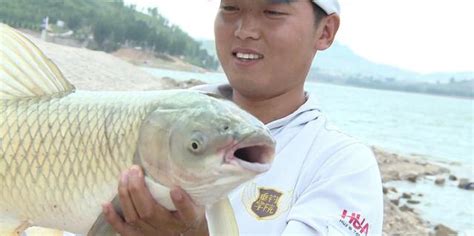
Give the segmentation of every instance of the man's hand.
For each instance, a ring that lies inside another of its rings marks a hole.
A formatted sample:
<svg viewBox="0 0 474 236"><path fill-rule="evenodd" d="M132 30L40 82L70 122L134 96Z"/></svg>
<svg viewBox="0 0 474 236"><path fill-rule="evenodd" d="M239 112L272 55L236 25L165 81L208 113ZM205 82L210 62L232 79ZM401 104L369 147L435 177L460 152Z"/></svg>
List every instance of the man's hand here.
<svg viewBox="0 0 474 236"><path fill-rule="evenodd" d="M113 207L110 203L104 204L103 211L107 220L118 233L124 236L163 235L208 235L208 230L203 207L199 207L194 204L189 196L181 188L174 188L171 192L171 197L177 210L174 212L169 211L155 201L146 187L143 174L140 167L133 165L130 169L123 172L119 183L118 192L121 206L125 220L121 218L115 211Z"/></svg>

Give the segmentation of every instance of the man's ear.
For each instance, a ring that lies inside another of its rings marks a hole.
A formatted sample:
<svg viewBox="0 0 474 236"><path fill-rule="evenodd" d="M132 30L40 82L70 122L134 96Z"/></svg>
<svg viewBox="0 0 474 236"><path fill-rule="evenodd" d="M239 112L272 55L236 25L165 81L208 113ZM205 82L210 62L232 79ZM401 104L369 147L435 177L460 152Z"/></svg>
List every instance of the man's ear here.
<svg viewBox="0 0 474 236"><path fill-rule="evenodd" d="M317 38L315 44L315 49L318 50L324 50L330 47L334 40L340 24L340 19L338 15L336 14L332 14L323 18L319 25L316 33L318 37Z"/></svg>

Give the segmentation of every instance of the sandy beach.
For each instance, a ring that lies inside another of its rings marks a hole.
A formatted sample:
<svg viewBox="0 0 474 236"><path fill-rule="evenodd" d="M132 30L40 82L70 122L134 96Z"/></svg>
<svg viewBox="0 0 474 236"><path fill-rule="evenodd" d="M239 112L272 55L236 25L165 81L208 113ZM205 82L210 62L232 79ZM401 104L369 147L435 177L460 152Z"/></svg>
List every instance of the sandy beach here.
<svg viewBox="0 0 474 236"><path fill-rule="evenodd" d="M103 52L93 51L87 49L70 47L44 42L35 38L31 38L48 57L59 66L66 78L80 90L155 90L175 88L186 88L200 83L199 81L177 82L170 78L157 78L147 73L136 66L118 57ZM385 199L384 226L383 231L385 235L451 235L455 232L443 226L437 226L431 225L419 215L410 203L400 204L400 199L407 198L410 193L397 192L397 189L384 187ZM420 178L427 176L438 176L450 172L446 168L429 162L420 158L403 156L385 151L377 147L373 147L381 172L384 183L395 180L399 180L415 182Z"/></svg>

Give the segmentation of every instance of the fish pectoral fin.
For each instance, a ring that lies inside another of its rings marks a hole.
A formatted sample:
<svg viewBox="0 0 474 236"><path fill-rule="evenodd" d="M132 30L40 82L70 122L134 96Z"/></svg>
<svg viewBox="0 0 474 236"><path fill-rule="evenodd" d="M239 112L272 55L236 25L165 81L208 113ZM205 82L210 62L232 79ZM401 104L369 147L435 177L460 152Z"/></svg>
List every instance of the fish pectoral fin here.
<svg viewBox="0 0 474 236"><path fill-rule="evenodd" d="M38 227L29 227L25 232L26 235L29 236L62 236L64 235L64 231L54 229Z"/></svg>
<svg viewBox="0 0 474 236"><path fill-rule="evenodd" d="M116 233L112 226L106 221L104 213L101 213L94 223L93 225L87 234L87 236L114 236L117 234ZM113 202L111 202L114 208L118 215L120 215L123 219L123 213L120 207L120 205L118 195L116 195L112 201Z"/></svg>
<svg viewBox="0 0 474 236"><path fill-rule="evenodd" d="M239 232L238 228L232 207L227 197L226 197L206 209L206 215L208 226L210 236L222 235L231 236L238 236Z"/></svg>
<svg viewBox="0 0 474 236"><path fill-rule="evenodd" d="M147 176L145 176L145 182L148 189L153 198L162 206L168 210L173 211L177 210L171 198L170 193L170 188L169 188L154 181L154 180Z"/></svg>
<svg viewBox="0 0 474 236"><path fill-rule="evenodd" d="M62 93L74 92L74 86L68 81L64 77L59 69L35 44L22 34L7 25L0 23L0 59L1 62L0 67L0 99L12 99L28 97L32 97Z"/></svg>

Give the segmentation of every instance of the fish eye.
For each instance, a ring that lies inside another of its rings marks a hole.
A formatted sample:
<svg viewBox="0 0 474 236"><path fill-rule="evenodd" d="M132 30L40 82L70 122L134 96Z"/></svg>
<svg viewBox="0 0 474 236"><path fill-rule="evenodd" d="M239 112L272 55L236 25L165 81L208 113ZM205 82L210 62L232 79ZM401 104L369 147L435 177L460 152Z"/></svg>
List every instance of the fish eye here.
<svg viewBox="0 0 474 236"><path fill-rule="evenodd" d="M196 154L200 154L205 150L206 144L206 139L203 134L199 132L196 132L192 134L190 141L188 145L188 150Z"/></svg>

